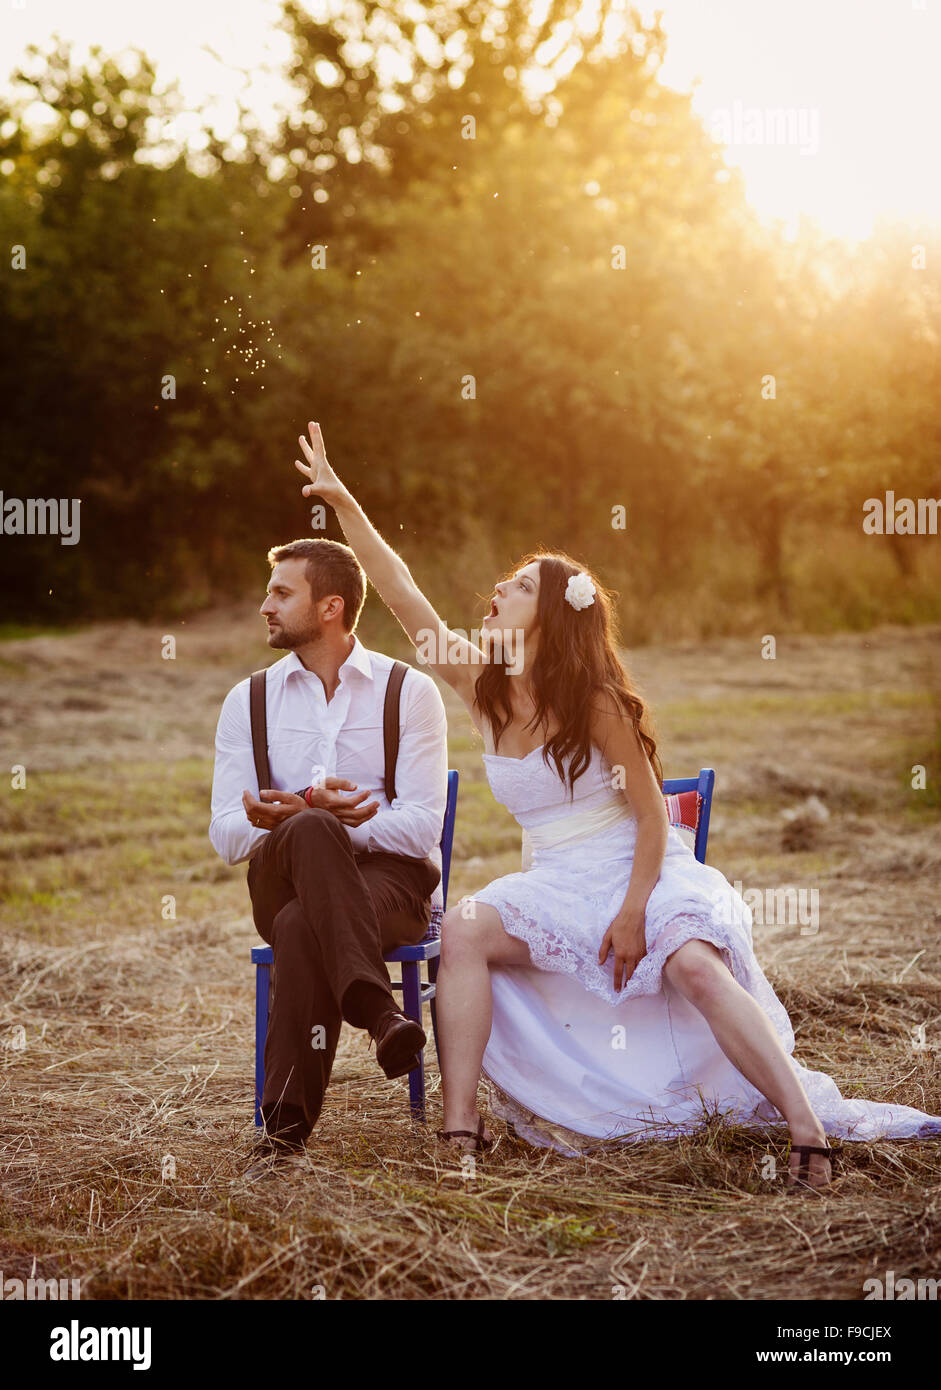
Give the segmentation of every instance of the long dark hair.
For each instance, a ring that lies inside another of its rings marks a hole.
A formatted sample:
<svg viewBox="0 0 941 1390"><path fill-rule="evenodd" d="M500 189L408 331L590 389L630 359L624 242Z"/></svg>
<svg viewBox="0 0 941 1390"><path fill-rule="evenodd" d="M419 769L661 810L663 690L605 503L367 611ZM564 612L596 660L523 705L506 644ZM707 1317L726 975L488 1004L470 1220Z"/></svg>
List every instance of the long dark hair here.
<svg viewBox="0 0 941 1390"><path fill-rule="evenodd" d="M526 729L547 731L551 720L558 723L558 732L543 747L543 759L548 767L550 755L561 780L567 780L562 760L572 754L568 770L569 793L573 794L575 781L588 767L592 756L591 721L591 698L604 691L613 696L638 733L661 789L663 777L649 710L635 689L617 651L618 633L614 602L617 596L589 574L596 590L593 604L577 611L564 597L569 577L587 569L563 553L539 550L524 557L504 578L511 578L523 566L537 561L540 567L536 622L540 639L530 674L536 709ZM487 663L475 683L475 702L492 729L495 750L512 717L508 696L509 676L499 659Z"/></svg>

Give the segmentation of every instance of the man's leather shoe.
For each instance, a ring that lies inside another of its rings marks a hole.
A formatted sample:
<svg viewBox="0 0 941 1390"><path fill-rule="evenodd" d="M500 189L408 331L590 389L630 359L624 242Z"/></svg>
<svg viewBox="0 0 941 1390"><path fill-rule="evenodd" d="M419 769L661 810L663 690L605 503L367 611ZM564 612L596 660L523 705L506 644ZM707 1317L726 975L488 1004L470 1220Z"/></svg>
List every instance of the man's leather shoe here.
<svg viewBox="0 0 941 1390"><path fill-rule="evenodd" d="M388 1078L392 1079L403 1076L420 1065L420 1053L427 1041L425 1032L418 1023L396 1010L390 1010L380 1017L371 1033L376 1045L376 1058Z"/></svg>

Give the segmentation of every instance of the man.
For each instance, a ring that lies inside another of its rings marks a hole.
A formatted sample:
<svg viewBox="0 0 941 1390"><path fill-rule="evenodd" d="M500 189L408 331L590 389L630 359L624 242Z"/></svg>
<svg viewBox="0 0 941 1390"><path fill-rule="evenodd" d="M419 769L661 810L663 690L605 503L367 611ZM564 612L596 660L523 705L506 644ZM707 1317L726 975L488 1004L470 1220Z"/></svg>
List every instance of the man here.
<svg viewBox="0 0 941 1390"><path fill-rule="evenodd" d="M300 1153L319 1115L333 1064L342 1020L369 1031L386 1076L402 1076L417 1065L426 1036L419 1024L403 1016L392 991L382 952L423 939L430 919L432 892L440 885L440 839L446 799L447 755L445 707L430 675L409 666L400 693L400 740L392 805L384 788L383 705L392 658L363 647L354 631L365 599L365 576L351 548L323 538L297 541L270 550L271 577L261 613L267 621L269 646L289 653L266 670L266 703L271 786L256 794L247 678L231 689L223 704L217 728L210 839L217 852L230 866L249 859L248 880L256 928L274 950L262 1110L266 1130L260 1148L264 1160Z"/></svg>

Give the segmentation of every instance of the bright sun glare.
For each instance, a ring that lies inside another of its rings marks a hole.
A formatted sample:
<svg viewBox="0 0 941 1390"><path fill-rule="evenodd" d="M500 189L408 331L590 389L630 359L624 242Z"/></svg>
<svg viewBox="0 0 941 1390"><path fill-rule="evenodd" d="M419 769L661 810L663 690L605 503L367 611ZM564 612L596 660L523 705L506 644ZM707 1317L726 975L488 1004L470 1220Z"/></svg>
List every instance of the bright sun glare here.
<svg viewBox="0 0 941 1390"><path fill-rule="evenodd" d="M706 126L726 147L727 162L741 166L749 198L762 218L783 220L793 233L803 214L817 221L828 235L865 237L880 218L941 222L941 180L937 176L936 138L941 127L941 84L937 80L941 50L941 0L663 0L637 5L647 19L660 9L668 38L668 55L661 76L669 85L687 91L695 84L694 107ZM217 130L223 134L233 117L236 96L249 100L259 121L268 123L281 87L270 71L287 52L286 41L274 27L279 8L274 0L201 0L195 7L191 0L103 0L78 6L71 0L23 1L23 9L11 4L4 18L6 78L30 42L43 42L54 34L116 52L132 44L152 55L165 81L177 76L192 108L210 107Z"/></svg>

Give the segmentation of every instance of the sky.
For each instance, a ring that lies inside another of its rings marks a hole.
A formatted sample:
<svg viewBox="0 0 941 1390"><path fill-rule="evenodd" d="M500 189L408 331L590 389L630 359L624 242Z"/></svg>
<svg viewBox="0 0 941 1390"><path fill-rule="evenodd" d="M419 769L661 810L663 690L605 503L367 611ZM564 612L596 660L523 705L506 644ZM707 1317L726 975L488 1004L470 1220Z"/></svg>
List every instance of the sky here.
<svg viewBox="0 0 941 1390"><path fill-rule="evenodd" d="M880 218L907 220L914 226L941 221L941 80L941 0L664 0L651 4L634 2L644 16L661 11L670 46L660 77L670 86L695 93L694 106L709 130L725 144L728 163L741 166L749 198L761 218L781 221L794 232L802 215L815 219L827 234L852 239L866 237ZM223 132L237 92L248 98L261 123L267 123L281 89L275 71L288 46L274 25L280 8L275 0L11 0L0 0L0 81L7 79L30 42L42 43L54 34L116 53L130 45L145 49L167 79L176 77L193 108L211 107Z"/></svg>

